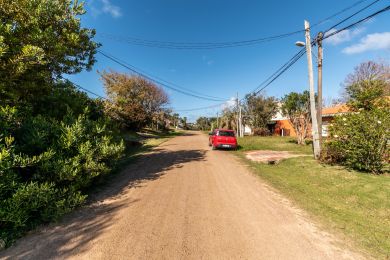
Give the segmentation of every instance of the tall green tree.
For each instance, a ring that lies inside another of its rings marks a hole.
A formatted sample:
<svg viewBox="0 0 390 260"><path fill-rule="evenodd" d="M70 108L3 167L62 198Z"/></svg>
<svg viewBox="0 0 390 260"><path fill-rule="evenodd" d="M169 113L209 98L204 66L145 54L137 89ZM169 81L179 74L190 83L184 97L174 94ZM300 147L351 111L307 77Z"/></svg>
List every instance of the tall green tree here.
<svg viewBox="0 0 390 260"><path fill-rule="evenodd" d="M227 107L223 109L221 117L220 116L219 128L227 129L231 129L232 130L237 131L237 109L234 107Z"/></svg>
<svg viewBox="0 0 390 260"><path fill-rule="evenodd" d="M281 107L282 115L286 116L296 132L298 144L304 144L306 139L308 135L309 126L311 122L310 105L309 91L305 91L301 93L292 92L284 96L281 101L282 106Z"/></svg>
<svg viewBox="0 0 390 260"><path fill-rule="evenodd" d="M200 117L196 120L196 124L199 129L203 131L208 130L211 128L211 124L209 118L205 117Z"/></svg>
<svg viewBox="0 0 390 260"><path fill-rule="evenodd" d="M76 0L0 0L0 101L12 105L23 103L39 104L41 98L45 96L54 85L52 83L62 74L74 74L86 69L90 70L95 62L94 56L99 45L92 40L95 34L94 30L81 27L80 18L85 12L83 5Z"/></svg>
<svg viewBox="0 0 390 260"><path fill-rule="evenodd" d="M173 113L171 118L174 129L175 128L177 127L179 123L180 115L177 113Z"/></svg>
<svg viewBox="0 0 390 260"><path fill-rule="evenodd" d="M253 128L265 128L271 119L277 112L278 107L276 99L273 97L267 97L261 94L248 94L245 98L244 110L246 115L247 121Z"/></svg>

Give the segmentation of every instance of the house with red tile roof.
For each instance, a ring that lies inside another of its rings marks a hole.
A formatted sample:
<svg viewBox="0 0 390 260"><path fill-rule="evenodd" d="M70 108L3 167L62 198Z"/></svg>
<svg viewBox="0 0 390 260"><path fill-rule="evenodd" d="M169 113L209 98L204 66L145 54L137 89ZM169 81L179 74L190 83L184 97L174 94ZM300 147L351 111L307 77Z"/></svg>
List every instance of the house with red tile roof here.
<svg viewBox="0 0 390 260"><path fill-rule="evenodd" d="M295 132L294 128L287 118L283 116L279 111L276 116L273 118L268 126L269 129L273 135L282 136L296 136L296 132ZM345 104L336 105L331 107L327 107L322 109L322 136L326 137L328 134L328 129L329 125L332 121L336 115L344 114L349 112L349 107ZM309 135L312 133L311 129L308 130Z"/></svg>

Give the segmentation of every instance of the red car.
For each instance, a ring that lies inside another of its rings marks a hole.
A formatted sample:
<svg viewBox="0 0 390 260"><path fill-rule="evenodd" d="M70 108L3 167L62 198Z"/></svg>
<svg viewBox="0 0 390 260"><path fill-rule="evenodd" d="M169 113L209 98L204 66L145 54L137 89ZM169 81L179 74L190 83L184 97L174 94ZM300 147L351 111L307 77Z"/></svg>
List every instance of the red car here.
<svg viewBox="0 0 390 260"><path fill-rule="evenodd" d="M237 140L235 135L235 131L231 130L221 129L215 129L214 131L209 134L209 146L212 146L212 149L223 148L237 149Z"/></svg>

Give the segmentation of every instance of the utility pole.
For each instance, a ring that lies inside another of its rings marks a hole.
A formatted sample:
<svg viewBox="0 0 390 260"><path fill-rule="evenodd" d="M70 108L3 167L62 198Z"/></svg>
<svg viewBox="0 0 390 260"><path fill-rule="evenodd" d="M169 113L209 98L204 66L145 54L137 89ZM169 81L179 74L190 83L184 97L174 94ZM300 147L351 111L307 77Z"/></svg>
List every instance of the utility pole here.
<svg viewBox="0 0 390 260"><path fill-rule="evenodd" d="M239 122L240 121L239 114L239 106L238 91L237 93L236 101L237 111L237 119L236 123L237 121L236 125L237 129L236 130L236 136L239 136L240 131L240 127Z"/></svg>
<svg viewBox="0 0 390 260"><path fill-rule="evenodd" d="M244 131L242 121L242 108L240 104L239 111L239 117L240 133L240 137L243 137L243 133Z"/></svg>
<svg viewBox="0 0 390 260"><path fill-rule="evenodd" d="M216 128L219 129L219 115L217 111L217 124Z"/></svg>
<svg viewBox="0 0 390 260"><path fill-rule="evenodd" d="M318 52L318 61L317 59L318 67L318 88L317 92L318 98L317 102L318 122L319 142L320 148L320 152L321 154L322 142L322 77L323 57L323 50L322 46L323 34L322 32L319 32L317 36Z"/></svg>
<svg viewBox="0 0 390 260"><path fill-rule="evenodd" d="M310 89L310 106L311 110L312 128L314 155L315 159L319 159L320 155L319 134L318 130L317 111L315 101L314 85L313 70L312 58L311 51L310 27L310 26L309 22L305 20L304 22L305 28L306 45L306 49L308 64L309 87Z"/></svg>

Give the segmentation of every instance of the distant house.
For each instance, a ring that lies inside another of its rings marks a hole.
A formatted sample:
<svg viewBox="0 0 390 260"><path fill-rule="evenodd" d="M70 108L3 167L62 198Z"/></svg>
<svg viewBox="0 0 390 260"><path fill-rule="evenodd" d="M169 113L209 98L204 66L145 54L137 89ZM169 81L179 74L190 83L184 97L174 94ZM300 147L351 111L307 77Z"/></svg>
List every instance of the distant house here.
<svg viewBox="0 0 390 260"><path fill-rule="evenodd" d="M289 121L287 117L284 117L280 111L271 119L271 121L268 125L268 127L272 135L283 136L296 136L295 130Z"/></svg>
<svg viewBox="0 0 390 260"><path fill-rule="evenodd" d="M252 128L248 125L244 125L244 129L243 133L244 131L244 135L252 135L253 133Z"/></svg>
<svg viewBox="0 0 390 260"><path fill-rule="evenodd" d="M344 104L339 104L341 105L338 105L322 109L322 136L324 137L328 136L328 129L329 125L336 115L341 115L349 112L349 110L348 106Z"/></svg>
<svg viewBox="0 0 390 260"><path fill-rule="evenodd" d="M279 111L276 116L272 118L271 122L267 125L269 129L273 135L282 136L296 136L296 133L292 125L287 118L283 116ZM344 104L339 104L341 105L336 105L331 107L323 108L322 113L322 136L326 137L328 134L328 128L330 123L336 115L344 114L349 112L348 106ZM312 133L311 129L308 130L309 135Z"/></svg>

